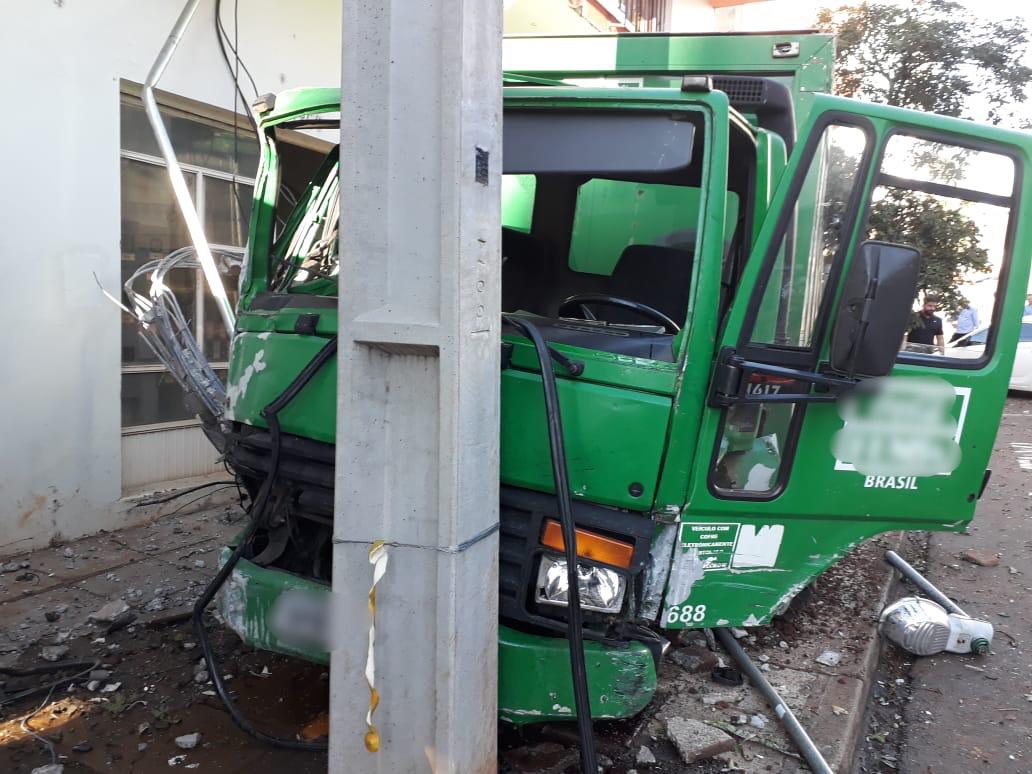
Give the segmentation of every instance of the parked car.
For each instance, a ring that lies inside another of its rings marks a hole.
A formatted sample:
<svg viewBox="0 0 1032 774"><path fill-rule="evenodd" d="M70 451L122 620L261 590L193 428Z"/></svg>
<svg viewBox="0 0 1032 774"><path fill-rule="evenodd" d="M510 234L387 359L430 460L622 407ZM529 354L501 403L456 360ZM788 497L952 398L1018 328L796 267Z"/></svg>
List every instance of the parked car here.
<svg viewBox="0 0 1032 774"><path fill-rule="evenodd" d="M1023 316L1021 332L1009 385L1010 390L1032 393L1032 315ZM984 350L988 337L990 326L985 326L947 345L947 354L952 357L978 358Z"/></svg>

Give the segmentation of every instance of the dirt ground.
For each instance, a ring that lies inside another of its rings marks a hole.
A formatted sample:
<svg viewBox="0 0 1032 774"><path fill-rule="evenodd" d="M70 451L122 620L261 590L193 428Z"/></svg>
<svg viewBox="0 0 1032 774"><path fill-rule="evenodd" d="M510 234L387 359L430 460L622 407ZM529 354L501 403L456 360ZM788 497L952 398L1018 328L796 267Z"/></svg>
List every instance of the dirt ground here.
<svg viewBox="0 0 1032 774"><path fill-rule="evenodd" d="M68 772L155 772L177 768L221 772L281 771L301 774L326 770L326 754L274 749L237 729L200 669L200 645L186 614L216 567L216 552L241 525L241 509L225 506L166 516L148 526L95 536L0 562L0 667L30 668L45 665L47 654L84 663L73 683L8 702L23 688L46 683L50 676L6 677L0 673L0 772L24 772L58 759ZM808 589L774 625L744 632L740 643L763 668L833 765L850 760L849 743L862 714L866 673L872 661L872 634L888 572L880 558L885 549L897 545L896 536L884 536L864 545ZM713 664L729 664L725 655L709 652L699 631L677 636L661 669L656 697L638 718L595 724L599 750L608 773L801 772L801 763L770 709L750 686L730 688L716 684L709 674ZM279 736L317 736L327 708L328 669L246 648L209 613L208 628L229 687L242 711L264 730ZM576 734L570 723L499 729L499 770L506 772L574 772L577 767ZM668 718L693 718L726 732L734 747L716 759L686 767L665 733ZM112 600L123 600L136 618L113 631L89 618ZM815 661L826 650L836 651L841 662L832 668ZM199 733L195 747L181 750L175 739Z"/></svg>

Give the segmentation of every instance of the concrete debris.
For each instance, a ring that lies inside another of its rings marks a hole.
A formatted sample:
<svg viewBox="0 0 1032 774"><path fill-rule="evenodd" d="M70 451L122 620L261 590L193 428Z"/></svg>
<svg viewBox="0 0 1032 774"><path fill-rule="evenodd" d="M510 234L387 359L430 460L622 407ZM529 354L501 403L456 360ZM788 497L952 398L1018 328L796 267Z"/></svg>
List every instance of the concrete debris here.
<svg viewBox="0 0 1032 774"><path fill-rule="evenodd" d="M825 650L814 660L818 663L828 667L837 667L841 662L842 658L842 654L839 652L831 650Z"/></svg>
<svg viewBox="0 0 1032 774"><path fill-rule="evenodd" d="M56 763L53 763L38 767L31 770L30 774L63 774L64 770L63 764Z"/></svg>
<svg viewBox="0 0 1032 774"><path fill-rule="evenodd" d="M16 572L21 568L19 562L15 561L0 564L0 573L9 573Z"/></svg>
<svg viewBox="0 0 1032 774"><path fill-rule="evenodd" d="M111 671L104 669L97 669L89 671L89 680L107 681L111 676Z"/></svg>
<svg viewBox="0 0 1032 774"><path fill-rule="evenodd" d="M70 547L65 547L62 552L63 556L67 558L74 558L75 555L73 551Z"/></svg>
<svg viewBox="0 0 1032 774"><path fill-rule="evenodd" d="M121 687L122 683L120 682L116 682L114 683L110 683L104 686L101 690L102 693L112 693L116 691Z"/></svg>
<svg viewBox="0 0 1032 774"><path fill-rule="evenodd" d="M684 763L689 764L714 757L720 753L734 750L735 740L724 732L697 720L678 717L671 717L666 720L666 730L667 736L677 749Z"/></svg>
<svg viewBox="0 0 1032 774"><path fill-rule="evenodd" d="M756 656L756 660L762 663L766 663L769 662L769 656L766 654L760 654Z"/></svg>
<svg viewBox="0 0 1032 774"><path fill-rule="evenodd" d="M146 612L158 612L164 610L166 606L166 603L164 599L160 597L155 597L143 606L143 610Z"/></svg>
<svg viewBox="0 0 1032 774"><path fill-rule="evenodd" d="M989 550L983 549L971 548L964 551L960 554L960 558L973 564L984 567L995 567L1000 564L1000 560L997 554Z"/></svg>
<svg viewBox="0 0 1032 774"><path fill-rule="evenodd" d="M750 724L750 717L745 714L736 714L731 717L731 723L735 725L746 725Z"/></svg>
<svg viewBox="0 0 1032 774"><path fill-rule="evenodd" d="M201 559L196 559L193 563L195 567L200 568L204 568L206 565L205 561Z"/></svg>
<svg viewBox="0 0 1032 774"><path fill-rule="evenodd" d="M636 763L640 765L656 764L657 760L649 747L642 745L636 756Z"/></svg>
<svg viewBox="0 0 1032 774"><path fill-rule="evenodd" d="M719 665L719 658L706 647L692 646L671 650L669 658L687 672L695 674L696 673L707 672Z"/></svg>
<svg viewBox="0 0 1032 774"><path fill-rule="evenodd" d="M62 660L69 652L69 647L66 645L50 645L41 648L40 655L45 661L52 662L56 662Z"/></svg>
<svg viewBox="0 0 1032 774"><path fill-rule="evenodd" d="M195 673L194 677L194 681L198 684L203 684L208 682L210 678L209 674L206 670L202 669Z"/></svg>
<svg viewBox="0 0 1032 774"><path fill-rule="evenodd" d="M767 717L762 714L754 714L749 719L749 725L759 729L764 729L768 721Z"/></svg>
<svg viewBox="0 0 1032 774"><path fill-rule="evenodd" d="M182 764L186 761L187 755L177 755L168 759L168 765L173 768Z"/></svg>
<svg viewBox="0 0 1032 774"><path fill-rule="evenodd" d="M101 683L99 680L90 680L86 685L87 691L94 692L100 687Z"/></svg>
<svg viewBox="0 0 1032 774"><path fill-rule="evenodd" d="M735 639L742 639L749 636L749 634L746 630L739 628L731 627L730 631L732 635Z"/></svg>
<svg viewBox="0 0 1032 774"><path fill-rule="evenodd" d="M201 736L199 732L189 733L175 738L175 745L181 749L188 750L194 749L199 743Z"/></svg>
<svg viewBox="0 0 1032 774"><path fill-rule="evenodd" d="M137 614L129 608L118 615L108 623L105 634L110 634L118 630L127 626L137 619ZM110 645L108 649L114 649Z"/></svg>
<svg viewBox="0 0 1032 774"><path fill-rule="evenodd" d="M678 641L680 645L690 647L694 646L699 647L708 647L707 639L704 633L698 630L685 629L678 632Z"/></svg>
<svg viewBox="0 0 1032 774"><path fill-rule="evenodd" d="M833 713L837 716L841 716L848 715L849 711L842 707L833 704L831 707Z"/></svg>
<svg viewBox="0 0 1032 774"><path fill-rule="evenodd" d="M54 644L61 644L67 641L71 636L71 631L59 631L54 637Z"/></svg>
<svg viewBox="0 0 1032 774"><path fill-rule="evenodd" d="M88 616L89 620L96 623L111 623L121 615L127 613L130 609L128 605L121 599L115 599L106 604L98 610Z"/></svg>

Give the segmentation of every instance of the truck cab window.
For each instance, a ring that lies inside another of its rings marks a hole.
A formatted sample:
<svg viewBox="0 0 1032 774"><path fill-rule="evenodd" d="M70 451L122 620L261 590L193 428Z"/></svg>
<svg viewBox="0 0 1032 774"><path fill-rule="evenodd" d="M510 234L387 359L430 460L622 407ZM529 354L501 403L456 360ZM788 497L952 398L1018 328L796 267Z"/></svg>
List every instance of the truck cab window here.
<svg viewBox="0 0 1032 774"><path fill-rule="evenodd" d="M525 111L505 115L506 173L503 177L502 310L531 316L550 341L619 354L672 362L674 337L686 321L701 210L702 124L694 114L674 115L644 111L600 112L592 116L590 144L579 117L557 111L549 114Z"/></svg>

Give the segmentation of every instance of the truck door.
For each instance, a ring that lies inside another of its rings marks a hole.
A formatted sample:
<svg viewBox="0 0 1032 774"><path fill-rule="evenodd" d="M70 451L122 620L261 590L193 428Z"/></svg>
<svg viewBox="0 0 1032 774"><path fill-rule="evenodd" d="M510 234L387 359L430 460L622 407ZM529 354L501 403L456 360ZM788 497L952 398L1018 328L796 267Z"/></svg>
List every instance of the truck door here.
<svg viewBox="0 0 1032 774"><path fill-rule="evenodd" d="M959 120L820 95L799 139L718 337L718 350L684 509L680 513L661 621L668 628L765 624L809 582L869 536L896 529L961 530L970 521L983 486L1020 331L1030 256L1029 189L1024 172L1032 145L1027 135ZM837 372L829 366L839 304L849 301L851 265L880 250L878 242L906 245L919 250L917 292L907 319L908 334L890 348L877 393L872 378ZM990 327L985 348L952 347L950 315L970 305Z"/></svg>

